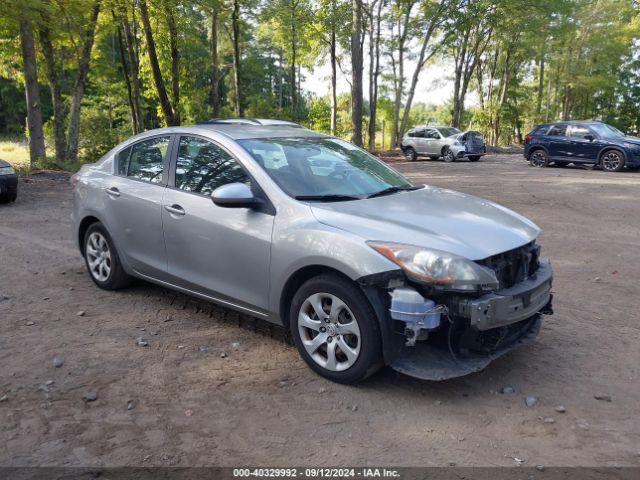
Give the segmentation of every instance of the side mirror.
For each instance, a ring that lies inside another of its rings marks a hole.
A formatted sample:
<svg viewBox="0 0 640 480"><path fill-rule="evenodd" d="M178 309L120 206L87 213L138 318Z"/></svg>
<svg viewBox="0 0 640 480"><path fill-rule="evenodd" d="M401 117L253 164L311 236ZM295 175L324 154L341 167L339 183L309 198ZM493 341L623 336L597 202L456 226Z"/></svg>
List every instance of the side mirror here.
<svg viewBox="0 0 640 480"><path fill-rule="evenodd" d="M231 184L224 185L214 190L211 196L214 204L221 207L228 208L253 208L262 204L262 201L254 195L249 186L243 183L229 183Z"/></svg>
<svg viewBox="0 0 640 480"><path fill-rule="evenodd" d="M591 134L587 134L583 136L585 137L584 138L590 141L594 141L595 139L595 137Z"/></svg>

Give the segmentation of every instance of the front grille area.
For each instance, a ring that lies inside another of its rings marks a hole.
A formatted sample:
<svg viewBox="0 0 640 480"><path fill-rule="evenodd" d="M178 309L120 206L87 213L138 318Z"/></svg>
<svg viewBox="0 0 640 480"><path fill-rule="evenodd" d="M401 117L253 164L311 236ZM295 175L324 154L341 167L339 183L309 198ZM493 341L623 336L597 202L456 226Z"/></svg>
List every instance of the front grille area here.
<svg viewBox="0 0 640 480"><path fill-rule="evenodd" d="M528 244L518 248L492 256L486 259L476 262L482 265L490 268L495 271L501 289L509 288L524 280L535 273L539 266L539 261L540 247L533 241Z"/></svg>

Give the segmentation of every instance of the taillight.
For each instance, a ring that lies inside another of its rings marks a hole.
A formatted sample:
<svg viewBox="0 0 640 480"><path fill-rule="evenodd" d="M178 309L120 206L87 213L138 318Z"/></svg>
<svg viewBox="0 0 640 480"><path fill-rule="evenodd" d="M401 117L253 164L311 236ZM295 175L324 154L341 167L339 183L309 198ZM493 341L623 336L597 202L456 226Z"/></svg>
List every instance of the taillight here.
<svg viewBox="0 0 640 480"><path fill-rule="evenodd" d="M79 176L76 172L76 174L73 174L70 178L70 183L73 190L75 190L79 181Z"/></svg>
<svg viewBox="0 0 640 480"><path fill-rule="evenodd" d="M533 138L531 134L526 134L528 135L525 135L524 139L525 143L530 142L532 139Z"/></svg>

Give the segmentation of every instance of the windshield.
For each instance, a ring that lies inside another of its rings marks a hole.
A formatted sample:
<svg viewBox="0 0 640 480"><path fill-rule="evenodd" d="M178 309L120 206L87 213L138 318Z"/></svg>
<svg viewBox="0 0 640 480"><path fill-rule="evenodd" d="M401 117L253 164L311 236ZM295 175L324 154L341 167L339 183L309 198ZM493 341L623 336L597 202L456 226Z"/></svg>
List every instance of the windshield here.
<svg viewBox="0 0 640 480"><path fill-rule="evenodd" d="M444 136L442 137L447 137L461 133L461 131L456 128L452 127L445 127L441 128L438 128L439 132Z"/></svg>
<svg viewBox="0 0 640 480"><path fill-rule="evenodd" d="M333 138L269 138L238 140L239 144L250 153L280 187L289 195L295 197L335 197L334 200L339 200L343 197L364 198L385 190L411 189L412 185L406 178L367 152L347 142Z"/></svg>
<svg viewBox="0 0 640 480"><path fill-rule="evenodd" d="M606 124L593 124L589 126L600 136L607 138L612 138L621 137L625 135L616 128Z"/></svg>

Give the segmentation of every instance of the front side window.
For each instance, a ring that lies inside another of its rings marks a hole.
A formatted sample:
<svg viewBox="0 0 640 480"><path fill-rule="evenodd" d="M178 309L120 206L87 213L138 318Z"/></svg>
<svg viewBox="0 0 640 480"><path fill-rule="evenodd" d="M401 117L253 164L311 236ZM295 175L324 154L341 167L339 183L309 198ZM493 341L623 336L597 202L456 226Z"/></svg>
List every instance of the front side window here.
<svg viewBox="0 0 640 480"><path fill-rule="evenodd" d="M448 137L454 135L459 134L462 132L460 130L454 127L443 127L438 129L442 136L444 137Z"/></svg>
<svg viewBox="0 0 640 480"><path fill-rule="evenodd" d="M553 125L550 129L547 135L552 136L564 136L566 135L567 125L563 124L558 124L560 125Z"/></svg>
<svg viewBox="0 0 640 480"><path fill-rule="evenodd" d="M127 177L154 183L162 183L163 177L163 165L170 140L170 136L162 136L153 138L134 144L131 148L127 164L126 173ZM124 174L122 164L119 160L119 173Z"/></svg>
<svg viewBox="0 0 640 480"><path fill-rule="evenodd" d="M267 138L239 140L238 142L264 169L277 184L289 195L295 197L310 197L347 196L357 198L362 198L392 187L403 189L412 188L411 183L400 174L367 152L347 142L333 138L316 138L300 137L298 138Z"/></svg>
<svg viewBox="0 0 640 480"><path fill-rule="evenodd" d="M590 126L596 133L602 137L607 138L617 138L625 136L621 131L612 126L605 124L594 124Z"/></svg>
<svg viewBox="0 0 640 480"><path fill-rule="evenodd" d="M588 128L584 126L575 125L571 125L569 129L568 135L569 137L578 138L584 138L585 136L590 134L590 132Z"/></svg>
<svg viewBox="0 0 640 480"><path fill-rule="evenodd" d="M176 167L175 184L178 189L205 195L210 195L217 188L226 184L239 182L249 184L249 177L233 157L223 149L210 141L198 137L184 136L180 138Z"/></svg>

